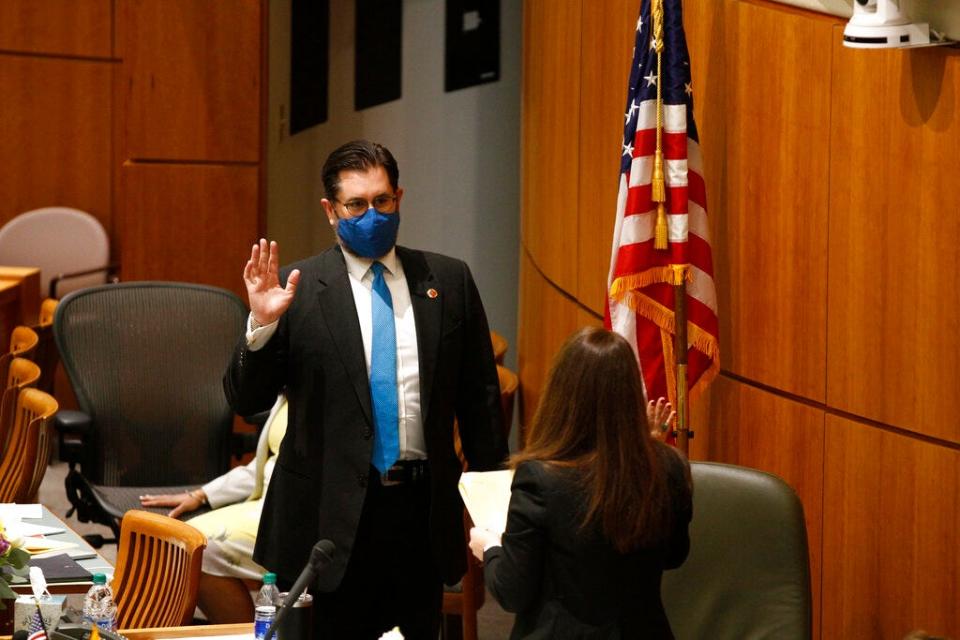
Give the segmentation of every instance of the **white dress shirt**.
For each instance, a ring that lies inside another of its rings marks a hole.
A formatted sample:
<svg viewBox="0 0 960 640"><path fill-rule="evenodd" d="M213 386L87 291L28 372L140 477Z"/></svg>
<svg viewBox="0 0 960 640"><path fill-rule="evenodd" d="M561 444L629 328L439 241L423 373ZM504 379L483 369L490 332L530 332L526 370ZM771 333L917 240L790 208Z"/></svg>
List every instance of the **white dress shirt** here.
<svg viewBox="0 0 960 640"><path fill-rule="evenodd" d="M427 455L423 431L422 415L420 403L419 366L416 327L409 289L402 265L393 248L389 253L378 260L386 267L383 274L392 298L396 335L400 460L426 459ZM373 260L359 257L343 251L361 331L368 378L370 373L372 341L372 284L374 276L372 269ZM247 344L250 350L255 351L263 347L276 330L278 322L252 329L252 313L248 319Z"/></svg>

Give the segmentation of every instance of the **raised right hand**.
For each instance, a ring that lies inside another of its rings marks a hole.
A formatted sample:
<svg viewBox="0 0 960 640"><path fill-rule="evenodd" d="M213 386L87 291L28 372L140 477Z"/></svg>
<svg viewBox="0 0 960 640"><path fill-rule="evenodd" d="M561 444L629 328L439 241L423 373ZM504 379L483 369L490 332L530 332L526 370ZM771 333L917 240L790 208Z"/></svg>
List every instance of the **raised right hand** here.
<svg viewBox="0 0 960 640"><path fill-rule="evenodd" d="M261 237L258 243L253 245L250 258L246 264L243 273L244 282L247 290L249 305L255 321L261 325L268 325L278 320L291 304L300 275L300 270L294 270L289 274L285 288L280 286L279 277L279 248L275 241L268 242Z"/></svg>

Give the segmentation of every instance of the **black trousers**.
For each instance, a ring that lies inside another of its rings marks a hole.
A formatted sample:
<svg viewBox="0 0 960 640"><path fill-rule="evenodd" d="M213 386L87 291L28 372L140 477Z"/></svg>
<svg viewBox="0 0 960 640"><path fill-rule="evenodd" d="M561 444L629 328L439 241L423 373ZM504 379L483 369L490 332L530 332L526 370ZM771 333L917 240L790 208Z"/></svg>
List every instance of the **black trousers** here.
<svg viewBox="0 0 960 640"><path fill-rule="evenodd" d="M341 584L335 592L317 594L314 603L314 640L376 640L386 631L398 625L406 640L437 640L442 602L442 580L432 558L429 542L429 477L425 476L416 482L394 486L382 486L377 472L371 467L369 484L352 552Z"/></svg>

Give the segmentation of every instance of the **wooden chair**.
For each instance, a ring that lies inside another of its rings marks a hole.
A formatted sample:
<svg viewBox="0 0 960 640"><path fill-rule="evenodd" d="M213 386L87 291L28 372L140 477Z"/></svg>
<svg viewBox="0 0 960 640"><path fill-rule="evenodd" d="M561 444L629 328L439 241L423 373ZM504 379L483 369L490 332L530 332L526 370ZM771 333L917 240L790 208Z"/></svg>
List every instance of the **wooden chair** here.
<svg viewBox="0 0 960 640"><path fill-rule="evenodd" d="M36 389L24 388L19 391L14 424L7 444L0 459L0 503L26 503L35 502L34 498L45 473L53 441L51 419L58 409L58 404L52 396Z"/></svg>
<svg viewBox="0 0 960 640"><path fill-rule="evenodd" d="M42 301L38 321L40 327L52 327L56 309L59 303L59 300L54 298L46 298Z"/></svg>
<svg viewBox="0 0 960 640"><path fill-rule="evenodd" d="M490 333L494 353L495 361L498 365L503 365L504 358L508 348L508 343L506 339L495 331L491 330Z"/></svg>
<svg viewBox="0 0 960 640"><path fill-rule="evenodd" d="M33 329L23 325L19 325L14 328L11 334L9 352L14 357L31 358L39 342L39 337Z"/></svg>
<svg viewBox="0 0 960 640"><path fill-rule="evenodd" d="M206 537L189 524L159 514L138 510L129 510L122 519L116 570L112 584L118 609L117 616L117 628L135 629L190 625L196 605L201 569L202 554L206 544Z"/></svg>
<svg viewBox="0 0 960 640"><path fill-rule="evenodd" d="M466 640L478 640L477 611L485 602L485 589L482 563L475 558L467 548L467 570L459 585L444 588L442 611L445 617L442 631L445 640L458 636ZM514 402L519 383L517 375L504 367L497 365L501 396L501 406L505 435L508 439L512 420ZM455 449L465 471L467 467L463 454L458 431L455 431ZM456 633L448 624L451 620L445 616L458 616L461 621L460 633ZM469 531L473 524L468 513L464 511L464 536L469 542Z"/></svg>
<svg viewBox="0 0 960 640"><path fill-rule="evenodd" d="M0 355L0 380L6 379L11 360L18 357L32 360L35 354L39 341L39 335L30 327L20 325L15 327L11 333L9 348L7 352Z"/></svg>
<svg viewBox="0 0 960 640"><path fill-rule="evenodd" d="M33 359L41 368L41 377L37 384L37 388L53 395L56 371L59 361L59 354L54 340L53 329L54 314L59 301L52 298L47 298L42 302L37 326L31 327L37 334L39 339Z"/></svg>
<svg viewBox="0 0 960 640"><path fill-rule="evenodd" d="M5 388L0 399L0 447L0 451L6 451L9 437L13 429L19 394L22 389L35 386L42 374L41 370L37 364L23 358L14 358L9 364Z"/></svg>

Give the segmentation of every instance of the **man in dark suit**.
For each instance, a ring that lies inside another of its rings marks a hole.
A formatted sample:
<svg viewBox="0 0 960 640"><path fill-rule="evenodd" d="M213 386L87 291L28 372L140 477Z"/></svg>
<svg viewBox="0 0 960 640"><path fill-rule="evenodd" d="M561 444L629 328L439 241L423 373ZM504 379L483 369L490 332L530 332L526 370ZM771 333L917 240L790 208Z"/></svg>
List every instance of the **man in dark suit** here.
<svg viewBox="0 0 960 640"><path fill-rule="evenodd" d="M471 469L495 469L506 457L499 406L499 386L485 314L468 266L457 259L395 246L401 197L396 163L387 148L358 140L336 149L325 162L323 207L338 236L338 246L279 271L278 246L260 239L243 271L251 309L250 324L225 377L224 386L233 408L243 416L267 409L283 388L289 399L289 424L271 479L262 514L254 559L289 582L298 575L315 540L327 538L337 545L333 560L317 579L315 636L319 638L374 638L395 625L409 638L437 638L443 582L456 583L466 569L461 503L456 485L462 468L454 449L454 418L458 424L464 454Z"/></svg>

